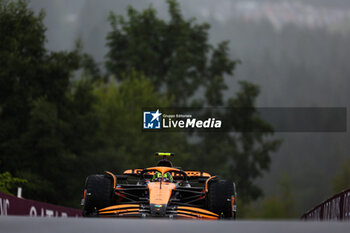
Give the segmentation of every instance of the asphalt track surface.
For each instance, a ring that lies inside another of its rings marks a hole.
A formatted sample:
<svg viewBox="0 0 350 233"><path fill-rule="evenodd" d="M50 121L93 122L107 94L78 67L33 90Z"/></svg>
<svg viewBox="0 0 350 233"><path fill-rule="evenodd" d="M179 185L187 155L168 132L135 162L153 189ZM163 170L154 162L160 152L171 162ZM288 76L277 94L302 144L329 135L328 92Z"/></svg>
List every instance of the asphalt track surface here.
<svg viewBox="0 0 350 233"><path fill-rule="evenodd" d="M162 232L171 233L175 232L188 233L194 233L198 232L203 233L222 233L226 232L243 233L300 233L346 233L350 232L350 222L315 222L293 221L210 221L188 220L145 219L108 219L86 218L49 218L31 217L9 216L0 216L0 233L16 233L20 232L27 233L54 233L58 232L71 233L123 233L164 233Z"/></svg>

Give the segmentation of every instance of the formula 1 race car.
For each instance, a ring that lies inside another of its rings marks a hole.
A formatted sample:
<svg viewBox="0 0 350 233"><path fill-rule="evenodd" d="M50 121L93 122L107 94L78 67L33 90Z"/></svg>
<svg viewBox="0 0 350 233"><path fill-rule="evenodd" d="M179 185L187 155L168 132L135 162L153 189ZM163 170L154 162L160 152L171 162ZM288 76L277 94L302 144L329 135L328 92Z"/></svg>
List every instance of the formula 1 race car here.
<svg viewBox="0 0 350 233"><path fill-rule="evenodd" d="M84 197L82 201L83 209L83 216L88 217L159 217L176 218L199 219L235 219L236 215L236 196L235 185L232 181L218 179L216 176L212 176L208 173L199 171L185 171L179 168L172 167L172 164L166 157L174 155L171 153L162 153L158 152L156 156L163 156L163 159L158 162L157 166L144 169L131 169L127 170L121 175L115 175L107 170L104 174L98 175L91 175L87 177L84 190Z"/></svg>

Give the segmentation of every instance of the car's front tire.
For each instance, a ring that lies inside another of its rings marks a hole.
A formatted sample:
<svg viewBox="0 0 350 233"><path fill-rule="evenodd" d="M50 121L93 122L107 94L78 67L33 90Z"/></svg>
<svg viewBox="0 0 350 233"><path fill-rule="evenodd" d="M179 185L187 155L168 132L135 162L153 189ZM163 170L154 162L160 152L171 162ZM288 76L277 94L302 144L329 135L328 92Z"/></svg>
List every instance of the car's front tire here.
<svg viewBox="0 0 350 233"><path fill-rule="evenodd" d="M85 186L86 192L83 211L83 216L87 217L90 216L96 216L98 210L108 206L112 205L113 197L113 182L111 178L105 175L91 175L87 177Z"/></svg>
<svg viewBox="0 0 350 233"><path fill-rule="evenodd" d="M235 194L235 187L233 182L226 180L213 180L213 181L209 183L208 188L207 206L209 210L217 214L222 218L227 219L235 219L236 215L233 209L232 197L233 198Z"/></svg>

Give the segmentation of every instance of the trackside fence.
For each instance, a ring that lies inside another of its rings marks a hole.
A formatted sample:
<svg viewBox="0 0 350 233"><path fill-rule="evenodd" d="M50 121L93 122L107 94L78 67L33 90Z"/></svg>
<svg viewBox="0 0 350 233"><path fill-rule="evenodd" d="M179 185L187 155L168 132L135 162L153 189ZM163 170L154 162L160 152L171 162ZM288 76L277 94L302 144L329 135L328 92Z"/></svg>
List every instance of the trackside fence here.
<svg viewBox="0 0 350 233"><path fill-rule="evenodd" d="M349 189L337 194L330 198L326 200L312 209L301 216L301 219L306 220L314 220L318 221L329 220L339 220L350 221L350 189Z"/></svg>
<svg viewBox="0 0 350 233"><path fill-rule="evenodd" d="M36 217L34 216L43 217L78 217L82 215L82 211L78 209L69 208L51 204L20 198L6 194L0 192L0 215L16 215L29 216Z"/></svg>

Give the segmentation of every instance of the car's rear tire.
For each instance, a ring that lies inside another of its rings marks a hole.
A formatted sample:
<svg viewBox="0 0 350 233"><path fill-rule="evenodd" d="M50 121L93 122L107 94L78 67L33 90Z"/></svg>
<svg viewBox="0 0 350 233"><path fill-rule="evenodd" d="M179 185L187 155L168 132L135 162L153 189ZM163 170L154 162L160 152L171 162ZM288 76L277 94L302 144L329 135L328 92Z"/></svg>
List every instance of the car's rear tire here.
<svg viewBox="0 0 350 233"><path fill-rule="evenodd" d="M235 194L235 187L233 182L226 180L214 180L208 184L208 197L207 201L208 209L213 212L217 214L222 218L227 219L234 219L235 217L235 212L233 212L233 207L232 198Z"/></svg>
<svg viewBox="0 0 350 233"><path fill-rule="evenodd" d="M111 205L113 200L113 180L109 177L105 175L91 175L87 177L85 186L86 192L83 211L83 216L87 217L88 216L96 216L98 210Z"/></svg>

